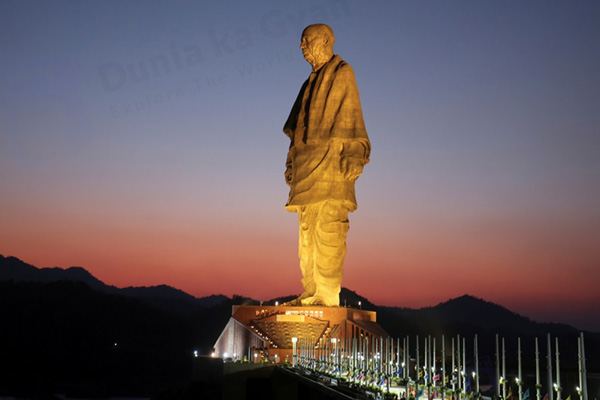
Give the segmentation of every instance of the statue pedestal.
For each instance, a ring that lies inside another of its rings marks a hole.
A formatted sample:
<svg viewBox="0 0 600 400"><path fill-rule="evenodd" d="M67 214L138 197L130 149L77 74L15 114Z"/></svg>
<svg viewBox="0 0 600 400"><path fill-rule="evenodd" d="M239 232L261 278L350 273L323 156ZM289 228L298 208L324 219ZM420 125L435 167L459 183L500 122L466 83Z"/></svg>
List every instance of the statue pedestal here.
<svg viewBox="0 0 600 400"><path fill-rule="evenodd" d="M314 352L327 351L335 347L340 349L350 346L353 338L384 338L389 336L376 321L376 312L344 307L327 307L313 306L305 307L283 306L233 306L232 316L214 346L215 356L226 359L241 360L246 356L249 362L260 362L267 359L272 362L293 362L294 349L296 348L296 355L309 349Z"/></svg>

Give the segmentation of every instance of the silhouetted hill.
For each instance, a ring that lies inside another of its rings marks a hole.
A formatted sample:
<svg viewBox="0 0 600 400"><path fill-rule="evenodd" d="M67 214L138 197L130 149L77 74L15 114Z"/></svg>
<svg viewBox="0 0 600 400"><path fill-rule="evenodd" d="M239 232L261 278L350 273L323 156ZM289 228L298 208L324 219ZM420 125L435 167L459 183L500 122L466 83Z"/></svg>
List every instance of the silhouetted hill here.
<svg viewBox="0 0 600 400"><path fill-rule="evenodd" d="M196 302L196 298L180 290L171 287L166 285L157 285L159 286L145 287L130 287L124 288L120 290L120 294L128 296L137 297L155 297L162 298L175 299L188 302Z"/></svg>
<svg viewBox="0 0 600 400"><path fill-rule="evenodd" d="M92 288L109 291L108 286L94 277L86 270L80 267L71 267L66 269L58 268L46 268L40 269L24 262L15 257L5 257L0 254L0 281L31 282L54 282L67 280L83 282Z"/></svg>
<svg viewBox="0 0 600 400"><path fill-rule="evenodd" d="M213 307L230 299L227 296L223 295L211 295L205 297L199 298L197 299L198 303L205 307Z"/></svg>
<svg viewBox="0 0 600 400"><path fill-rule="evenodd" d="M213 295L201 298L197 298L178 289L165 285L161 285L149 287L129 287L121 289L104 283L95 277L82 267L71 267L66 269L58 268L38 268L26 263L15 257L5 257L0 254L0 281L29 282L51 282L66 281L83 282L91 288L105 293L122 295L135 298L166 311L182 314L193 313L197 307L212 307L220 302L226 301L228 297L221 295Z"/></svg>
<svg viewBox="0 0 600 400"><path fill-rule="evenodd" d="M539 323L520 315L494 303L468 295L464 295L439 304L433 307L427 307L416 310L396 307L377 307L383 315L387 317L398 318L402 321L410 321L415 331L438 332L442 327L446 331L464 332L486 334L516 335L514 334L544 335L549 332L556 334L576 334L578 330L565 324Z"/></svg>
<svg viewBox="0 0 600 400"><path fill-rule="evenodd" d="M432 307L427 307L416 310L412 309L393 307L380 307L381 311L403 321L411 321L415 331L423 331L436 332L443 328L447 331L450 326L452 331L475 331L495 333L508 333L515 328L518 332L537 330L538 324L505 308L493 303L467 295L463 295Z"/></svg>

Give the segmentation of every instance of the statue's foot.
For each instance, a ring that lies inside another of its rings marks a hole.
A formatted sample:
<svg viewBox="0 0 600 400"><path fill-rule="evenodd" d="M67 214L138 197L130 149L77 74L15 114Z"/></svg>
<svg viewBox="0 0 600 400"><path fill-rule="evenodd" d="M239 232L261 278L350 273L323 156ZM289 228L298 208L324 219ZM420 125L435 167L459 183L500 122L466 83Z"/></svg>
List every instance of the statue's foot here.
<svg viewBox="0 0 600 400"><path fill-rule="evenodd" d="M307 306L328 306L327 301L323 298L319 296L312 296L301 300L302 305Z"/></svg>
<svg viewBox="0 0 600 400"><path fill-rule="evenodd" d="M304 292L297 298L288 302L286 302L281 305L286 306L302 306L303 304L303 302L302 301L306 299L311 297L311 296L308 292Z"/></svg>

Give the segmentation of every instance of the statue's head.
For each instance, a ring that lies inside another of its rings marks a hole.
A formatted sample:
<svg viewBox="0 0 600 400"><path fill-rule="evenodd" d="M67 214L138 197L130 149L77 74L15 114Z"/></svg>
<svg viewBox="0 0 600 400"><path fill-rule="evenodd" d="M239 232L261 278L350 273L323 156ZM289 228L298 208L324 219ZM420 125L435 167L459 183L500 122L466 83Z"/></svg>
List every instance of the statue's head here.
<svg viewBox="0 0 600 400"><path fill-rule="evenodd" d="M302 33L300 49L301 48L305 60L310 63L314 71L330 60L333 55L333 47L335 40L333 30L327 24L314 24L306 27Z"/></svg>

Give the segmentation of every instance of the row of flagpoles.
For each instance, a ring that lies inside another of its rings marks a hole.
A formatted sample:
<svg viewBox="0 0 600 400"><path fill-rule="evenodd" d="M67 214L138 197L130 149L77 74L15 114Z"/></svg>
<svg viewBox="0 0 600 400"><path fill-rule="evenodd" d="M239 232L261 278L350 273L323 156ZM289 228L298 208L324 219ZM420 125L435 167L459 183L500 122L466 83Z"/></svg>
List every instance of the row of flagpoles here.
<svg viewBox="0 0 600 400"><path fill-rule="evenodd" d="M415 338L415 358L410 358L411 342L408 336L402 339L365 337L340 339L320 340L316 344L316 338L294 338L294 365L310 370L318 371L356 384L372 386L389 391L391 382L400 383L407 387L412 384L421 383L421 388L427 387L431 398L432 389L451 390L459 400L468 393L480 394L480 378L477 334L473 339L473 349L474 365L471 373L474 383L474 387L467 375L466 338L458 336L451 338L451 366L449 375L446 367L447 357L446 340L442 334L439 354L436 348L436 337L425 337L423 353L421 353L419 335ZM562 393L559 354L559 340L555 337L555 356L556 374L554 379L552 363L552 346L550 334L547 335L547 384L548 392L543 400L562 400ZM512 398L512 394L506 372L506 355L504 338L500 338L496 334L496 396L502 399ZM579 384L576 388L580 400L588 400L584 340L583 333L578 338L578 362ZM529 387L523 392L524 383L522 373L521 340L518 337L518 372L515 380L518 388L518 400L530 400ZM536 400L542 400L541 394L540 357L537 337L535 343L536 385ZM410 362L414 362L415 372L411 377ZM507 385L509 393L507 398Z"/></svg>

